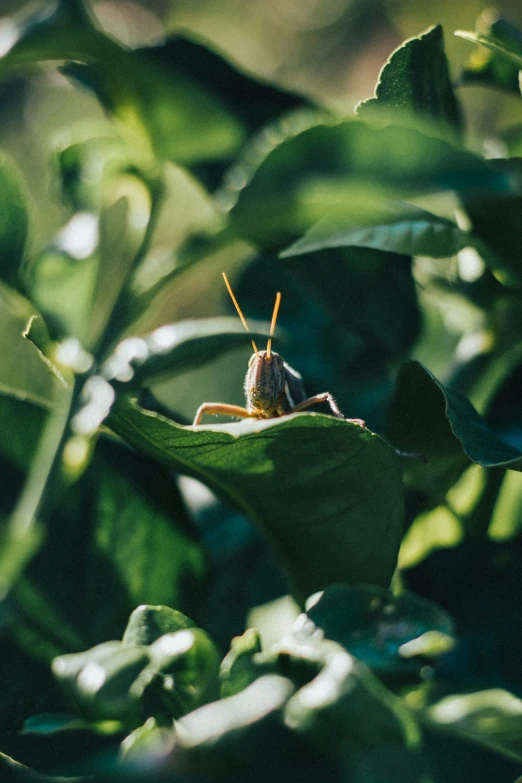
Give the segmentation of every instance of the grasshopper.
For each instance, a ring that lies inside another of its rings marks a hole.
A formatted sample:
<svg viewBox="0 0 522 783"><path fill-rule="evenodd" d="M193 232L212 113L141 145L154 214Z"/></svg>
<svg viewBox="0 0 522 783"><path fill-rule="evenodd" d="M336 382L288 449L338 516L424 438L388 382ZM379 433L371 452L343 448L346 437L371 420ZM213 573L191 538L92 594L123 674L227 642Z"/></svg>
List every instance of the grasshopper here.
<svg viewBox="0 0 522 783"><path fill-rule="evenodd" d="M332 395L327 391L307 398L303 387L301 375L289 366L278 353L272 350L271 346L281 299L281 293L277 292L266 350L259 350L252 339L254 352L249 361L244 387L247 403L246 407L237 406L224 403L203 403L197 411L193 425L199 425L204 414L223 415L242 418L270 419L305 410L318 403L328 403L332 413L336 418L345 419ZM228 291L244 327L248 333L249 328L224 271L223 276ZM364 421L357 419L347 420L365 428Z"/></svg>

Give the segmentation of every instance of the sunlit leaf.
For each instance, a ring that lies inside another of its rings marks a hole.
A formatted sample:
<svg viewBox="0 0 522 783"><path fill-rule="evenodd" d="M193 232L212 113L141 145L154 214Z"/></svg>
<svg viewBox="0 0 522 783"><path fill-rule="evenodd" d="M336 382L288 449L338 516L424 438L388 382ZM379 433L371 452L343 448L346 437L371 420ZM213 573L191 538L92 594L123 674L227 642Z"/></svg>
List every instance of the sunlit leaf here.
<svg viewBox="0 0 522 783"><path fill-rule="evenodd" d="M220 671L221 693L222 699L240 692L260 676L258 667L253 665L252 658L261 651L261 640L258 632L253 628L248 630L240 637L235 637L232 641L230 650L222 662Z"/></svg>
<svg viewBox="0 0 522 783"><path fill-rule="evenodd" d="M519 71L522 65L522 59L518 62L506 53L510 51L522 55L522 33L511 23L499 17L491 9L487 9L477 19L475 33L468 33L456 32L462 37L473 40L482 45L474 50L461 74L460 80L462 84L478 84L508 91L520 96Z"/></svg>
<svg viewBox="0 0 522 783"><path fill-rule="evenodd" d="M42 359L42 355L34 343L24 337L28 323L37 312L36 307L10 287L0 283L0 391L22 401L30 401L43 408L50 406L56 378L49 367ZM16 437L14 431L12 437Z"/></svg>
<svg viewBox="0 0 522 783"><path fill-rule="evenodd" d="M166 633L173 633L179 630L195 627L195 623L180 612L167 606L157 605L159 606L141 605L132 612L122 640L124 645L150 645Z"/></svg>
<svg viewBox="0 0 522 783"><path fill-rule="evenodd" d="M107 196L99 217L91 213L78 213L55 239L53 246L41 254L31 266L29 273L31 293L56 335L77 337L86 348L93 348L100 339L126 282L135 264L144 241L151 213L150 192L138 177L129 176L119 179Z"/></svg>
<svg viewBox="0 0 522 783"><path fill-rule="evenodd" d="M141 383L164 377L172 377L176 375L201 366L217 358L228 351L243 347L253 340L263 344L268 338L268 323L265 333L260 332L261 324L250 323L254 331L246 333L243 326L237 318L218 317L205 319L183 321L163 326L143 338L128 338L118 345L115 351L108 359L104 367L106 377L120 381Z"/></svg>
<svg viewBox="0 0 522 783"><path fill-rule="evenodd" d="M458 694L445 697L424 711L424 717L430 725L443 732L451 734L485 746L519 762L522 762L522 701L507 691L500 689L493 689L467 694Z"/></svg>
<svg viewBox="0 0 522 783"><path fill-rule="evenodd" d="M469 41L482 45L496 54L509 60L522 69L522 32L513 25L499 18L492 18L491 12L486 12L479 22L476 32L471 32L459 30L454 34Z"/></svg>
<svg viewBox="0 0 522 783"><path fill-rule="evenodd" d="M159 156L190 167L211 187L218 184L225 165L252 132L283 112L306 104L303 97L264 83L231 64L209 44L178 36L167 39L166 43L129 52L121 49L116 53L120 66L127 74L132 73L132 85L114 78L114 67L102 61L95 64L69 64L65 69L66 73L92 88L108 110L125 119L129 101L147 130L153 147Z"/></svg>
<svg viewBox="0 0 522 783"><path fill-rule="evenodd" d="M453 256L462 249L475 243L475 238L451 221L423 210L404 203L392 204L380 209L380 205L373 202L373 211L359 221L357 214L326 216L308 230L305 235L280 254L282 259L327 248L356 246L409 255L422 255L438 258Z"/></svg>
<svg viewBox="0 0 522 783"><path fill-rule="evenodd" d="M290 242L333 209L340 210L346 197L353 198L353 187L380 187L381 196L401 197L435 190L480 191L501 191L506 189L507 177L473 154L446 141L406 127L373 128L359 121L345 121L337 124L317 125L287 138L257 157L257 167L250 158L242 169L238 166L237 177L242 176L246 184L233 194L237 201L231 211L232 223L244 238L264 247L281 247Z"/></svg>
<svg viewBox="0 0 522 783"><path fill-rule="evenodd" d="M211 639L203 630L193 627L162 635L150 645L137 645L116 641L108 641L84 652L59 656L53 660L53 673L84 716L92 720L121 720L131 725L137 721L156 715L164 716L166 706L172 716L177 718L217 697L218 687L219 655Z"/></svg>
<svg viewBox="0 0 522 783"><path fill-rule="evenodd" d="M374 97L362 102L357 106L356 111L363 119L371 120L379 110L385 109L408 113L424 115L440 122L441 126L445 123L460 131L462 127L462 113L453 89L444 47L443 29L441 25L436 25L417 37L407 40L393 53L381 72Z"/></svg>

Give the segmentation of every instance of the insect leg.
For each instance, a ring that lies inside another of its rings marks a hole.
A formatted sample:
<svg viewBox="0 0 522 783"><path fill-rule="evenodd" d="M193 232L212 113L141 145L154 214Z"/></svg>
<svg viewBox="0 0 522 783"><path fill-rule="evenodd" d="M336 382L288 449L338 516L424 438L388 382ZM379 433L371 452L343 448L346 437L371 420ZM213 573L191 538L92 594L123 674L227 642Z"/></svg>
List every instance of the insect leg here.
<svg viewBox="0 0 522 783"><path fill-rule="evenodd" d="M253 415L247 411L246 408L239 406L222 403L203 403L199 408L194 419L193 426L199 425L204 414L213 414L230 416L242 418L249 418Z"/></svg>
<svg viewBox="0 0 522 783"><path fill-rule="evenodd" d="M343 419L344 418L333 397L329 392L325 392L313 396L297 404L293 407L292 412L298 412L306 409L318 403L327 402L330 406L332 412L335 417ZM358 419L345 419L364 428L365 426L365 421Z"/></svg>

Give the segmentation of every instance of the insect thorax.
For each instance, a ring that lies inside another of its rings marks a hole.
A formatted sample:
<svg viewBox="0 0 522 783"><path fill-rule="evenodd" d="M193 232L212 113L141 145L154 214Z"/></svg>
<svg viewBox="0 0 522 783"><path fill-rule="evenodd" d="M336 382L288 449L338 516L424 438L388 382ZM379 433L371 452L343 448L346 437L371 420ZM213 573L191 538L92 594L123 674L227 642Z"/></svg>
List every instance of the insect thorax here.
<svg viewBox="0 0 522 783"><path fill-rule="evenodd" d="M271 352L269 356L266 351L260 351L251 357L245 381L245 393L247 401L247 410L259 416L268 418L289 413L291 408L285 395L286 375L285 365L279 353Z"/></svg>

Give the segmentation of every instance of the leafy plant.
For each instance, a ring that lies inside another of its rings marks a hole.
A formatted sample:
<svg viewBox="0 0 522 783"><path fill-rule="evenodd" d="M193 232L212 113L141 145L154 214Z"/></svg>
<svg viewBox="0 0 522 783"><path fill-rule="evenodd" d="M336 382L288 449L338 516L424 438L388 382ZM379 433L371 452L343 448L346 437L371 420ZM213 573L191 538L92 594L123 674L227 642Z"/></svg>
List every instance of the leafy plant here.
<svg viewBox="0 0 522 783"><path fill-rule="evenodd" d="M0 75L7 83L43 61L92 93L110 118L100 131L69 129L50 162L62 203L62 225L43 247L27 240L37 212L17 167L6 153L0 156L0 630L2 634L0 770L7 780L146 781L287 779L371 783L515 779L522 763L519 566L522 496L520 232L522 196L516 127L496 132L507 155L494 161L467 143L460 88L471 82L518 94L522 33L503 20L482 16L474 33L457 33L480 46L454 88L440 24L405 42L385 63L375 92L350 118L245 72L206 42L179 35L154 46L128 49L106 33L83 0L61 0L40 17L24 20L0 61ZM332 391L346 415L366 419L367 428L320 412L192 426L188 422L208 393L235 403L251 337L263 343L274 290L284 292L275 346L303 375L309 393ZM173 170L205 203L206 214L177 240L175 256L162 251L164 224L177 221L171 193ZM223 316L225 297L215 293L222 267L230 273L253 331L247 335L236 318ZM284 594L294 620L281 626L276 615ZM271 642L247 624L256 615L270 628Z"/></svg>

